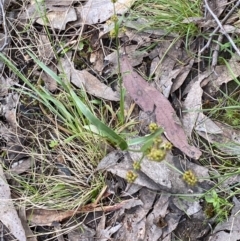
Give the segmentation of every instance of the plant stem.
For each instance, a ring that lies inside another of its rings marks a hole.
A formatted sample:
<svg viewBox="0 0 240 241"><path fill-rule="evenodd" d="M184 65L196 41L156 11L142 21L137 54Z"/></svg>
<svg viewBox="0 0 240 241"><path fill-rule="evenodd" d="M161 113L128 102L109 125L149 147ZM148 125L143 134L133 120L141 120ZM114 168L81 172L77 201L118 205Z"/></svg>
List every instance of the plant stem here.
<svg viewBox="0 0 240 241"><path fill-rule="evenodd" d="M119 50L120 46L120 42L118 37L119 33L119 31L120 21L118 20L119 21L114 21L114 28L116 39L116 43L117 61L118 69L117 74L118 72L118 78L120 90L120 123L123 124L124 122L124 96L123 81L121 72L120 57L120 52ZM116 16L116 12L115 5L113 2L114 12L114 16Z"/></svg>

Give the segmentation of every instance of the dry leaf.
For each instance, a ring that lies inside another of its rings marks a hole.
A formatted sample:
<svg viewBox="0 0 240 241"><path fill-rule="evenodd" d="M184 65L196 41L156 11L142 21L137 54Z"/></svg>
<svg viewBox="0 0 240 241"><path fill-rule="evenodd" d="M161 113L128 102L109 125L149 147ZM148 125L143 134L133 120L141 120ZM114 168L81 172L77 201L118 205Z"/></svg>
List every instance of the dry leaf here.
<svg viewBox="0 0 240 241"><path fill-rule="evenodd" d="M80 71L78 70L73 70L71 77L71 82L76 86L79 88L80 88L84 87L86 91L87 92L92 95L102 99L114 101L119 101L120 99L119 94L115 91L114 91L109 87L101 82L94 76L87 71L85 70Z"/></svg>
<svg viewBox="0 0 240 241"><path fill-rule="evenodd" d="M161 196L154 205L154 206L151 212L148 214L146 222L146 229L145 240L158 240L161 238L162 234L162 229L166 226L168 225L165 219L166 214L167 216L168 211L167 211L169 203L169 199L170 195L166 194L168 195L161 195ZM180 215L179 219L181 217ZM159 222L160 220L160 224Z"/></svg>
<svg viewBox="0 0 240 241"><path fill-rule="evenodd" d="M113 3L111 0L101 0L103 1L97 0L88 0L86 4L78 10L81 12L82 21L81 22L85 24L92 24L101 23L109 19L114 13L117 14L122 14L126 12L132 5L134 2L134 0L118 0L115 4L115 11L117 12L114 12L114 8Z"/></svg>
<svg viewBox="0 0 240 241"><path fill-rule="evenodd" d="M197 130L197 132L199 135L205 139L210 143L214 143L215 148L216 147L223 152L228 154L231 155L240 155L239 144L240 146L240 131L236 130L235 130L227 125L225 125L219 122L215 123L217 124L218 128L220 128L222 133L220 135L219 133L213 134L202 131Z"/></svg>
<svg viewBox="0 0 240 241"><path fill-rule="evenodd" d="M120 49L120 54L127 53L128 53L129 59L129 63L130 61L131 66L136 66L142 63L144 57L148 56L148 53L145 51L139 51L137 50L138 46L136 45L129 45L128 47L127 45L125 49L123 48ZM113 70L114 68L116 71L118 64L118 59L117 52L115 51L105 57L104 59L105 61L109 61L113 66Z"/></svg>
<svg viewBox="0 0 240 241"><path fill-rule="evenodd" d="M127 55L126 55L121 58L121 69L123 77L123 81L126 88L132 98L145 112L152 113L155 111L157 122L159 125L163 127L167 137L173 144L174 146L178 148L187 155L192 158L197 159L201 156L201 151L197 148L188 144L187 138L184 132L182 127L177 123L179 120L173 108L168 100L158 91L154 88L149 85L143 78L134 71L129 63Z"/></svg>
<svg viewBox="0 0 240 241"><path fill-rule="evenodd" d="M34 23L33 19L34 20L38 23L42 25L46 25L61 30L65 30L67 22L71 22L77 20L77 16L76 11L71 5L72 5L74 1L58 1L56 4L56 1L51 1L45 0L47 1L40 1L42 2L36 1L32 1L24 10L18 17L20 18L18 19L31 19L32 23ZM45 22L41 15L41 11L42 13L46 12L46 16L49 20Z"/></svg>
<svg viewBox="0 0 240 241"><path fill-rule="evenodd" d="M0 164L0 187L1 185L0 192L1 205L0 212L0 219L1 221L10 231L19 241L25 241L27 240L24 229L23 229L21 221L19 218L17 213L11 200L11 196L10 189L5 178L2 167Z"/></svg>
<svg viewBox="0 0 240 241"><path fill-rule="evenodd" d="M42 71L40 77L44 82L45 83L45 87L50 91L52 92L56 91L57 88L57 84L56 80L49 75L44 71ZM56 72L56 67L53 65L49 65L48 68L49 68L53 71Z"/></svg>
<svg viewBox="0 0 240 241"><path fill-rule="evenodd" d="M172 78L174 78L175 77L173 73L172 73L176 62L181 52L179 47L180 47L181 42L179 41L175 43L172 46L172 41L166 41L162 43L161 43L159 55L159 57L161 61L156 70L155 75L155 81L159 89L163 94L166 98L168 98L172 87Z"/></svg>
<svg viewBox="0 0 240 241"><path fill-rule="evenodd" d="M69 57L65 57L65 58L61 60L61 64L59 68L60 72L63 69L67 79L71 81L71 83L72 83L79 88L84 88L86 91L88 93L99 98L102 98L106 100L117 101L119 101L120 98L118 93L111 88L101 82L94 76L87 71L85 70L77 70L73 67L73 63L69 60Z"/></svg>
<svg viewBox="0 0 240 241"><path fill-rule="evenodd" d="M52 27L56 29L63 30L67 29L66 28L66 24L69 22L71 22L77 20L77 16L76 12L74 8L65 8L65 11L55 11L47 13L46 15L48 19L49 23L47 25L46 22L41 18L37 19L36 21L38 24L51 26Z"/></svg>
<svg viewBox="0 0 240 241"><path fill-rule="evenodd" d="M89 204L79 208L78 210L60 211L55 210L39 209L32 209L28 210L26 214L27 218L33 225L40 226L52 226L53 221L54 222L60 222L63 220L73 216L76 214L80 213L97 212L101 211L104 212L108 212L118 210L127 205L132 200L125 200L120 203L117 203L111 206L96 206L98 205Z"/></svg>
<svg viewBox="0 0 240 241"><path fill-rule="evenodd" d="M21 207L19 211L19 217L21 220L21 222L25 231L27 237L27 241L37 241L37 237L35 236L34 236L33 232L30 228L27 221L26 216L26 212L25 208Z"/></svg>
<svg viewBox="0 0 240 241"><path fill-rule="evenodd" d="M142 32L147 33L150 35L159 36L165 36L172 37L176 38L180 36L179 35L175 33L169 33L169 31L167 31L160 29L155 29L150 27L146 29L147 28L145 27L149 25L149 20L145 18L138 18L138 19L133 21L129 20L124 21L123 25L126 27L134 29L138 31L138 32Z"/></svg>
<svg viewBox="0 0 240 241"><path fill-rule="evenodd" d="M9 88L15 84L17 83L12 79L10 78L4 78L2 75L0 78L0 97L3 97L7 95L8 93Z"/></svg>
<svg viewBox="0 0 240 241"><path fill-rule="evenodd" d="M219 134L223 133L223 132L219 126L209 118L202 113L199 113L198 117L196 121L196 124L194 129L197 131L199 131L211 134Z"/></svg>
<svg viewBox="0 0 240 241"><path fill-rule="evenodd" d="M185 111L189 111L185 113L184 112L182 122L183 120L183 125L185 132L190 138L193 129L196 123L196 121L200 113L198 112L201 111L202 99L202 95L203 91L201 87L200 88L201 79L200 79L193 84L184 102Z"/></svg>
<svg viewBox="0 0 240 241"><path fill-rule="evenodd" d="M141 162L141 173L138 173L138 177L135 181L135 183L141 185L138 180L145 175L150 178L151 181L159 186L159 190L163 190L172 193L188 193L190 189L195 193L204 193L209 187L210 183L206 181L199 181L197 185L190 188L186 188L186 184L183 180L181 176L175 169L181 170L179 171L184 172L183 167L187 169L193 170L197 177L208 177L208 169L206 168L190 162L186 160L182 160L177 157L174 157L169 154L167 154L164 161L160 162L150 161L148 158L144 157ZM130 152L131 160L137 160L141 159L141 152ZM125 165L120 163L113 168L107 169L112 172L113 169L117 170L118 168L121 169L121 165ZM132 170L130 166L128 170ZM170 168L169 165L175 168ZM125 173L125 179L127 174Z"/></svg>
<svg viewBox="0 0 240 241"><path fill-rule="evenodd" d="M2 105L2 109L0 111L1 112L0 114L4 116L9 125L14 129L15 129L17 125L16 116L16 108L18 103L19 97L19 95L15 93L9 93L5 98L5 103L6 104Z"/></svg>
<svg viewBox="0 0 240 241"><path fill-rule="evenodd" d="M96 241L95 235L96 233L94 229L89 227L83 223L81 224L81 228L73 228L70 226L69 230L72 230L68 232L68 240L71 241Z"/></svg>
<svg viewBox="0 0 240 241"><path fill-rule="evenodd" d="M183 114L183 120L182 118L184 129L188 136L191 137L191 134L194 127L196 129L194 130L204 131L207 133L211 133L215 134L222 133L221 129L212 121L206 116L201 112L202 101L202 97L203 91L201 87L201 83L203 79L208 75L205 74L200 76L199 75L198 80L197 80L190 85L190 89L188 90L188 94L185 100L183 106L184 104L185 111Z"/></svg>
<svg viewBox="0 0 240 241"><path fill-rule="evenodd" d="M228 62L229 66L225 65L220 65L215 67L214 71L213 71L209 69L192 79L188 85L185 89L182 95L183 96L187 94L195 82L201 79L201 87L203 87L207 85L209 89L213 89L211 90L216 92L223 83L227 83L237 77L240 76L240 71L238 58L237 56L233 56L231 60Z"/></svg>
<svg viewBox="0 0 240 241"><path fill-rule="evenodd" d="M131 170L132 166L132 162L131 158L127 155L122 155L124 154L120 151L113 151L103 158L98 165L97 170L106 170L114 174L123 178L126 178L126 175L129 170ZM152 190L160 190L160 186L158 185L147 176L143 174L144 175L138 175L138 177L135 181L134 183L138 185L146 187ZM119 162L120 157L122 160L122 157L124 157L123 161Z"/></svg>
<svg viewBox="0 0 240 241"><path fill-rule="evenodd" d="M70 217L75 213L72 211L60 212L53 210L35 209L31 210L28 210L26 214L27 218L27 219L32 225L47 226L51 226L54 221L60 222L61 221L66 218Z"/></svg>
<svg viewBox="0 0 240 241"><path fill-rule="evenodd" d="M48 35L40 34L39 35L39 39L36 38L38 42L38 46L37 44L38 50L38 55L41 61L45 63L44 64L48 65L51 61L52 57L54 57L54 53L51 42L47 36Z"/></svg>
<svg viewBox="0 0 240 241"><path fill-rule="evenodd" d="M171 89L171 93L175 92L177 89L181 87L184 81L187 77L192 68L192 67L194 63L194 59L191 59L188 65L183 67L181 70L181 71L177 77L176 77L174 81Z"/></svg>

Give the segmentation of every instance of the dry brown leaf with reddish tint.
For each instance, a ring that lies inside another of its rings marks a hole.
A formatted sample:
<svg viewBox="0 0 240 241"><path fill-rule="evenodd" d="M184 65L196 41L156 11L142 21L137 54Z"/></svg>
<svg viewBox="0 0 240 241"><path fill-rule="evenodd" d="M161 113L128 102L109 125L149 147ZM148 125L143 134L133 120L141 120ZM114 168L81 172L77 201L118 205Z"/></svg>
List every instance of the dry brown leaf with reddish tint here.
<svg viewBox="0 0 240 241"><path fill-rule="evenodd" d="M145 112L151 113L155 111L157 123L164 128L167 138L171 141L174 146L178 148L187 155L192 158L197 159L201 156L201 151L197 148L188 144L187 137L184 132L183 129L177 122L181 123L180 122L173 108L167 99L158 91L153 87L152 87L139 75L135 72L129 63L128 58L125 54L121 59L121 69L123 77L123 80L125 87L132 98Z"/></svg>
<svg viewBox="0 0 240 241"><path fill-rule="evenodd" d="M69 217L71 217L77 212L71 211L73 210L63 212L54 210L36 209L32 209L34 210L28 210L27 213L27 218L31 223L33 225L40 225L47 226L47 225L51 226L54 221L59 222Z"/></svg>
<svg viewBox="0 0 240 241"><path fill-rule="evenodd" d="M128 205L131 200L132 199L128 200L125 200L120 203L117 203L111 206L102 206L98 205L98 206L91 204L81 207L77 210L61 211L54 210L40 209L31 209L26 212L27 219L34 225L45 226L51 226L53 222L60 222L65 219L69 218L75 215L75 214L89 212L96 212L100 211L107 212L114 211L123 208L123 207Z"/></svg>

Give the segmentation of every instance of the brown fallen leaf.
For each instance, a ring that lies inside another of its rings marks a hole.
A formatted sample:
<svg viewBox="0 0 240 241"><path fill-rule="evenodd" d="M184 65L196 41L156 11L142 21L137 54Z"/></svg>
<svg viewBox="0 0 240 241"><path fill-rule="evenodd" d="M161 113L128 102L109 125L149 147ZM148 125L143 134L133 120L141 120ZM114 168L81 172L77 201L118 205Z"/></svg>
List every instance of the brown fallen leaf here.
<svg viewBox="0 0 240 241"><path fill-rule="evenodd" d="M127 54L122 56L121 61L121 70L123 77L123 82L127 90L134 101L146 112L151 113L155 111L157 123L164 128L167 138L171 141L174 146L178 148L188 156L192 158L197 159L201 156L201 151L197 148L188 144L187 137L182 127L178 124L180 121L177 116L173 108L168 100L158 91L153 87L148 84L143 78L134 71L128 60Z"/></svg>
<svg viewBox="0 0 240 241"><path fill-rule="evenodd" d="M51 226L53 222L60 222L63 220L73 216L78 213L95 212L100 211L104 212L108 212L118 210L129 204L128 203L133 199L129 199L131 200L125 200L120 203L116 203L116 204L111 206L107 206L95 205L91 204L81 207L77 210L62 211L43 209L33 209L27 210L26 214L27 218L31 223L32 225L47 226Z"/></svg>

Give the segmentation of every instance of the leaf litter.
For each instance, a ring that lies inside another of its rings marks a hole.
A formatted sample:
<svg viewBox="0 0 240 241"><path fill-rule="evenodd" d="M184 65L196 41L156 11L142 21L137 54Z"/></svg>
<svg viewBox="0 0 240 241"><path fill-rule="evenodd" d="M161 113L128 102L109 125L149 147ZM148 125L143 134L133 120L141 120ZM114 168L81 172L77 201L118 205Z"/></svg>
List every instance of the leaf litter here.
<svg viewBox="0 0 240 241"><path fill-rule="evenodd" d="M156 116L157 123L164 128L166 135L170 142L172 142L174 146L178 148L191 158L198 159L201 155L201 151L197 148L188 144L187 137L183 130L181 126L181 122L178 118L172 106L168 100L158 91L153 87L152 87L139 75L135 72L129 62L127 55L123 55L121 59L121 69L123 76L123 80L125 87L133 100L139 105L142 110L149 113L155 112Z"/></svg>
<svg viewBox="0 0 240 241"><path fill-rule="evenodd" d="M106 240L113 238L120 240L172 240L174 233L178 235L182 232L181 225L184 219L185 212L193 217L193 222L198 223L199 219L193 216L203 211L199 201L191 202L178 205L179 199L173 199L172 194L202 194L213 187L212 181L203 179L209 179L208 168L194 163L203 155L193 138L193 132L197 133L209 143L213 143L219 150L230 155L238 155L239 133L225 125L213 120L202 112L202 100L205 93L213 97L222 85L236 79L239 75L238 60L233 56L226 65L217 65L200 73L194 78L188 79L194 65L198 60L188 56L181 48L181 40L172 45L172 36L179 37L173 33L168 34L169 39L156 46L151 52L139 50L140 47L149 47L153 39L151 35L167 35L163 30L145 29L143 34L139 31L143 21L139 19L135 21L124 21L123 24L128 28L125 34L130 42L137 42L137 44L131 44L120 50L129 54L130 58L125 55L121 58L121 68L124 85L128 94L147 116L155 116L157 123L163 127L165 135L171 143L189 158L195 159L193 163L185 157L181 158L168 154L166 160L160 163L153 162L144 157L142 167L134 184L128 184L125 190L119 183L125 181L127 172L132 169L133 161L141 158L140 154L132 151L126 152L119 151L111 152L98 164L97 171L110 171L117 180L117 185L122 191L121 196L128 199L113 205L101 206L88 204L75 210L65 211L49 210L45 208L27 210L27 219L37 226L43 226L48 225L53 227L60 241L63 237L60 224L77 214L88 212L92 213L97 212L101 213L100 221L92 228L82 223L83 232L69 233L68 239L76 240L80 237L84 240L99 238ZM49 0L45 2L47 22L42 20L40 13L42 6L33 1L28 5L23 7L18 17L23 23L30 19L39 24L57 30L68 30L72 27L81 26L85 24L96 24L103 23L114 14L112 1L100 1L89 0L79 6L77 1L63 1L57 2ZM33 163L33 159L23 153L23 141L17 136L19 133L16 112L18 105L19 96L8 89L16 83L10 78L1 76L1 104L5 100L1 107L1 114L9 127L1 126L1 139L8 144L1 150L6 152L10 161L15 161L6 176L10 180L13 173L24 173ZM37 46L38 57L51 66L54 72L66 75L68 80L76 87L85 90L90 95L110 101L119 101L119 93L101 81L90 69L79 70L74 67L74 63L69 54L57 61L58 69L51 65L54 54L51 47L51 43L45 35L40 35ZM209 240L222 240L218 237L234 239L238 232L233 224L237 217L234 208L229 221L217 226L213 235ZM91 62L97 72L104 75L104 59L113 64L113 68L107 67L108 72L114 75L117 64L115 52L106 54L100 51L96 58L93 52ZM142 64L146 58L151 58L151 69L150 74L155 80L155 85L147 83L133 68ZM182 175L175 170L182 172L189 169L193 170L200 179L197 187L189 187L182 181ZM58 86L51 77L44 73L41 78L45 81L45 87L53 93L58 90ZM182 116L178 116L170 101L174 94L180 95L179 101L183 108ZM117 15L126 12L134 1L119 1L116 5ZM215 13L218 17L224 12L226 1L211 1ZM185 19L186 24L190 22L206 28L205 19ZM99 34L99 40L104 41L109 29L103 35ZM211 27L218 26L208 14L207 19L212 22ZM120 194L109 184L108 188L116 195ZM115 219L108 220L107 216L111 212ZM238 201L234 197L234 203L238 208ZM184 99L181 99L181 92L183 88ZM17 220L14 224L22 228ZM193 234L191 237L203 237ZM84 32L83 26L80 30Z"/></svg>

